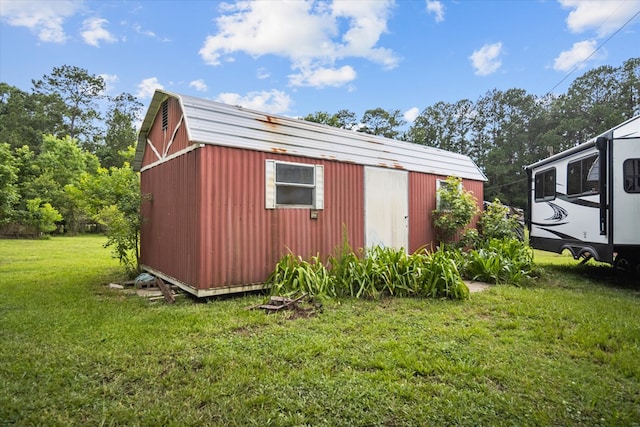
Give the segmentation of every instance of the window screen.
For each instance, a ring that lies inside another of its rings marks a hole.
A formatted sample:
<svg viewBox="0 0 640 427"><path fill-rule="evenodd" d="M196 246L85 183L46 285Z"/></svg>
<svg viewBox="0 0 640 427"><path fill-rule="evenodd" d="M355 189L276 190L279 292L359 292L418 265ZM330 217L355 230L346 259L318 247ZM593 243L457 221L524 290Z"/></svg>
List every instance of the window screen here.
<svg viewBox="0 0 640 427"><path fill-rule="evenodd" d="M623 166L623 176L624 188L625 192L630 193L640 193L640 159L637 158L633 159L628 159L624 161Z"/></svg>
<svg viewBox="0 0 640 427"><path fill-rule="evenodd" d="M567 195L572 196L595 194L599 193L599 155L594 155L592 156L569 163L567 167Z"/></svg>
<svg viewBox="0 0 640 427"><path fill-rule="evenodd" d="M283 162L278 162L274 160L266 160L266 170L265 205L267 209L273 209L277 207L306 207L314 209L323 209L323 200L324 182L323 169L322 165L314 165Z"/></svg>
<svg viewBox="0 0 640 427"><path fill-rule="evenodd" d="M553 168L548 170L540 172L535 175L535 181L534 185L535 191L535 201L542 201L551 200L555 199L556 193L556 170L557 169Z"/></svg>

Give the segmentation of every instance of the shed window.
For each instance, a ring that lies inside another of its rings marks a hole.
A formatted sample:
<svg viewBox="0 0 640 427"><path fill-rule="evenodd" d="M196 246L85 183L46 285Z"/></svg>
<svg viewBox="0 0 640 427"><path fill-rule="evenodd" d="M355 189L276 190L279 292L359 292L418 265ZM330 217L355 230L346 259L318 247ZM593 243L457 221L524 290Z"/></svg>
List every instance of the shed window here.
<svg viewBox="0 0 640 427"><path fill-rule="evenodd" d="M625 192L630 193L640 193L640 158L633 159L628 159L624 161L623 166L623 176L624 188Z"/></svg>
<svg viewBox="0 0 640 427"><path fill-rule="evenodd" d="M554 200L556 196L556 169L552 168L538 173L536 173L534 182L535 190L535 201L545 201Z"/></svg>
<svg viewBox="0 0 640 427"><path fill-rule="evenodd" d="M450 206L445 206L445 204L442 200L440 196L440 190L445 191L444 190L448 189L449 184L446 180L438 179L436 182L436 210L445 210L450 209ZM458 192L462 192L463 189L462 182L458 186Z"/></svg>
<svg viewBox="0 0 640 427"><path fill-rule="evenodd" d="M599 168L598 155L594 155L589 157L585 158L569 163L567 167L567 196L577 196L595 194L599 194Z"/></svg>
<svg viewBox="0 0 640 427"><path fill-rule="evenodd" d="M265 207L268 209L292 207L302 208L323 209L323 165L316 165L282 162L266 160L265 178Z"/></svg>

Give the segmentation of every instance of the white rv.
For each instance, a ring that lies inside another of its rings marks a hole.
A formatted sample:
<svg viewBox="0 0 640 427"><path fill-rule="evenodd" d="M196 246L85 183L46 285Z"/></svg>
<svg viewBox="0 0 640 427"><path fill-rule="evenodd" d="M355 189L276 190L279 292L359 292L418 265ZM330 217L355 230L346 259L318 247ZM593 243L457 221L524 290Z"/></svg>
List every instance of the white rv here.
<svg viewBox="0 0 640 427"><path fill-rule="evenodd" d="M637 116L588 141L526 167L529 184L527 223L529 231L530 245L535 248L560 253L568 249L575 259L594 259L612 264L618 269L639 272L640 268L640 116Z"/></svg>

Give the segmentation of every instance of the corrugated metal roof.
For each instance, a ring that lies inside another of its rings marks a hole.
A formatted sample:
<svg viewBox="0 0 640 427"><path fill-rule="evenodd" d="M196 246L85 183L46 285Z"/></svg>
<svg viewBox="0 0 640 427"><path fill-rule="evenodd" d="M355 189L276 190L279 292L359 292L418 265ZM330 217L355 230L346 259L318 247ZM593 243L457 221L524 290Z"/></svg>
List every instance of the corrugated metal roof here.
<svg viewBox="0 0 640 427"><path fill-rule="evenodd" d="M199 98L156 90L140 130L134 168L140 170L146 142L146 136L163 101L170 97L175 97L180 101L185 117L185 122L191 144L207 144L330 160L449 176L453 175L474 180L487 181L486 177L470 157L440 149L337 128L297 119L263 113Z"/></svg>

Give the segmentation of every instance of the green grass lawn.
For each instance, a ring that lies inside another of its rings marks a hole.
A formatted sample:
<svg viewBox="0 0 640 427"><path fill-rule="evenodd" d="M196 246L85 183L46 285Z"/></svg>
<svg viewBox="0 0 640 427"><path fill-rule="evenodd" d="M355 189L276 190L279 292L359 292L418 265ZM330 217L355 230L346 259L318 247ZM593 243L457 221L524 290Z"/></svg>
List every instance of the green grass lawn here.
<svg viewBox="0 0 640 427"><path fill-rule="evenodd" d="M125 292L107 289L107 283L123 279L121 269L109 256L102 237L92 236L31 241L0 240L0 424L35 425L384 425L640 425L640 283L614 277L610 268L594 265L577 266L572 258L536 252L536 259L546 271L535 283L527 287L495 286L464 301L409 299L387 299L380 301L342 300L325 304L323 312L311 318L293 318L286 313L270 314L244 308L264 301L259 295L201 301L186 297L174 305L155 303Z"/></svg>

